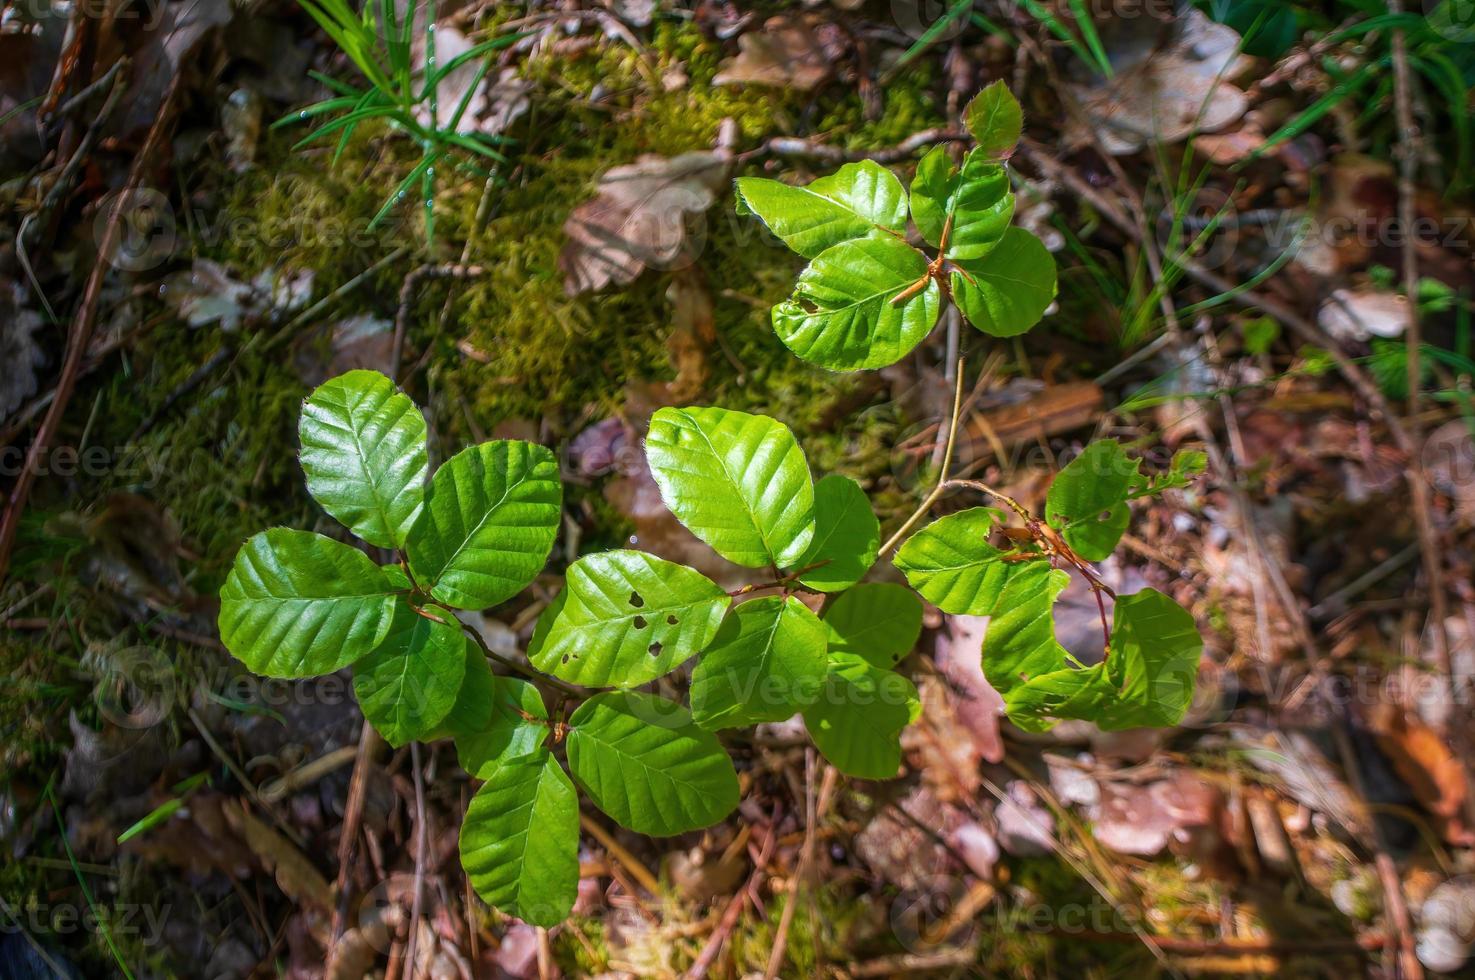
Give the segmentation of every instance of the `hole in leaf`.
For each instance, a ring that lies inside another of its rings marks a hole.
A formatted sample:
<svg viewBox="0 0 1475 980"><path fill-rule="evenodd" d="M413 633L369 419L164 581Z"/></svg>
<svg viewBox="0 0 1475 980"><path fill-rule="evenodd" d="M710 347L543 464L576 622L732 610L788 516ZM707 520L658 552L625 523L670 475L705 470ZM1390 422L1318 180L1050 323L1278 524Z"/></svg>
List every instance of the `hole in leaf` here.
<svg viewBox="0 0 1475 980"><path fill-rule="evenodd" d="M634 617L633 624L636 629L645 629L648 625L648 621L642 616L638 615Z"/></svg>
<svg viewBox="0 0 1475 980"><path fill-rule="evenodd" d="M630 605L636 608L641 608L644 604L644 599L636 592L632 591L629 600Z"/></svg>
<svg viewBox="0 0 1475 980"><path fill-rule="evenodd" d="M567 653L562 658L561 662L565 664L569 663L570 657Z"/></svg>
<svg viewBox="0 0 1475 980"><path fill-rule="evenodd" d="M662 649L662 644L658 641L656 642L652 642L647 649L651 656L659 656Z"/></svg>
<svg viewBox="0 0 1475 980"><path fill-rule="evenodd" d="M667 623L671 625L677 625L678 621L677 617L673 614L667 615Z"/></svg>

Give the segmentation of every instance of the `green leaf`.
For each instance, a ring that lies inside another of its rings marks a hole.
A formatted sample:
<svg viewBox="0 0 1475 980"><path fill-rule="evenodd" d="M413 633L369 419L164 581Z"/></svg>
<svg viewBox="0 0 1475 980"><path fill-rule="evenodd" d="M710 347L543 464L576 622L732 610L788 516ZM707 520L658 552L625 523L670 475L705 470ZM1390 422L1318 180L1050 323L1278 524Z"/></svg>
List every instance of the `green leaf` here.
<svg viewBox="0 0 1475 980"><path fill-rule="evenodd" d="M531 655L534 667L568 681L587 686L634 687L662 676L703 649L716 635L731 599L723 589L697 571L638 551L616 550L585 556L569 567L561 606L543 641Z"/></svg>
<svg viewBox="0 0 1475 980"><path fill-rule="evenodd" d="M758 216L770 230L796 252L811 259L833 245L869 235L878 227L904 232L907 218L906 194L900 181L888 169L870 160L843 165L838 171L800 188L765 178L745 177L736 180L739 213L750 212Z"/></svg>
<svg viewBox="0 0 1475 980"><path fill-rule="evenodd" d="M825 592L838 592L855 585L868 571L876 559L880 542L880 526L863 489L853 480L840 474L832 474L821 479L815 486L815 530L808 550L795 566L802 568L823 562L820 566L800 576L798 581L810 588Z"/></svg>
<svg viewBox="0 0 1475 980"><path fill-rule="evenodd" d="M1180 489L1191 485L1196 477L1206 471L1208 462L1207 454L1201 450L1183 449L1176 452L1172 458L1169 471L1148 477L1141 476L1132 484L1131 499L1156 495L1172 489Z"/></svg>
<svg viewBox="0 0 1475 980"><path fill-rule="evenodd" d="M395 601L390 583L379 567L360 551L318 534L274 527L254 536L243 545L221 590L220 631L223 644L254 673L281 678L300 678L332 673L368 654L383 640L390 627Z"/></svg>
<svg viewBox="0 0 1475 980"><path fill-rule="evenodd" d="M579 707L570 719L567 746L569 765L575 779L599 808L627 829L653 836L670 836L711 825L726 816L739 802L739 785L734 767L714 735L697 727L684 707L662 698L637 692L609 692L594 696Z"/></svg>
<svg viewBox="0 0 1475 980"><path fill-rule="evenodd" d="M546 563L559 527L561 499L557 462L547 448L522 441L493 441L467 448L447 461L434 473L425 507L411 531L407 545L411 570L422 588L428 587L434 599L456 608L481 609L506 601L531 582Z"/></svg>
<svg viewBox="0 0 1475 980"><path fill-rule="evenodd" d="M889 668L906 656L914 647L921 630L922 606L914 593L902 586L890 583L863 583L839 595L824 613L823 620L829 632L829 652L854 654L879 667Z"/></svg>
<svg viewBox="0 0 1475 980"><path fill-rule="evenodd" d="M997 246L1009 228L1014 208L1014 200L1007 173L978 150L971 151L965 158L961 170L954 169L946 146L936 146L919 163L911 191L911 204L914 219L925 240L934 247L941 247L942 233L951 218L946 251L947 258L957 262L981 260Z"/></svg>
<svg viewBox="0 0 1475 980"><path fill-rule="evenodd" d="M728 560L749 567L792 567L802 558L813 536L814 490L807 460L789 428L772 418L714 407L662 408L652 418L646 442L647 459L666 506L694 534Z"/></svg>
<svg viewBox="0 0 1475 980"><path fill-rule="evenodd" d="M453 737L462 769L479 778L485 778L490 769L503 760L532 754L544 743L550 731L546 708L536 687L525 680L494 675L484 655L474 643L466 638L464 678L452 708L427 739Z"/></svg>
<svg viewBox="0 0 1475 980"><path fill-rule="evenodd" d="M903 241L885 234L836 245L817 256L797 279L794 295L771 310L774 329L783 343L798 356L832 370L847 371L885 367L906 355L933 329L940 311L940 291L935 280L897 305L896 300L928 274L927 257Z"/></svg>
<svg viewBox="0 0 1475 980"><path fill-rule="evenodd" d="M1025 229L1010 227L992 251L980 260L959 262L952 275L953 294L964 316L979 330L994 337L1011 337L1027 331L1038 322L1056 296L1056 261L1039 239Z"/></svg>
<svg viewBox="0 0 1475 980"><path fill-rule="evenodd" d="M1021 106L1002 81L996 81L983 89L969 102L964 111L964 120L977 145L977 149L990 158L1008 157L1022 136L1023 115Z"/></svg>
<svg viewBox="0 0 1475 980"><path fill-rule="evenodd" d="M1114 613L1111 649L1105 661L1087 669L1067 667L1037 676L1009 693L1005 703L1012 721L1030 730L1045 730L1060 719L1085 719L1106 730L1177 725L1192 700L1202 643L1191 615L1162 593L1149 589L1117 599Z"/></svg>
<svg viewBox="0 0 1475 980"><path fill-rule="evenodd" d="M975 507L940 519L911 536L893 559L895 566L905 574L909 583L917 592L947 613L966 615L990 615L1010 577L1021 567L1021 563L1002 561L1006 552L991 545L988 538L1000 515L993 508Z"/></svg>
<svg viewBox="0 0 1475 980"><path fill-rule="evenodd" d="M425 736L449 713L457 698L466 669L466 639L451 611L430 605L424 611L439 620L418 614L406 600L397 602L389 630L381 644L354 665L354 691L366 719L394 748Z"/></svg>
<svg viewBox="0 0 1475 980"><path fill-rule="evenodd" d="M825 677L827 633L823 624L796 596L757 598L738 605L726 619L715 640L693 672L690 699L696 723L709 730L785 720L799 712L808 699L812 698Z"/></svg>
<svg viewBox="0 0 1475 980"><path fill-rule="evenodd" d="M825 684L814 702L803 710L806 729L824 758L842 772L858 778L887 779L895 777L901 760L899 732L920 715L920 702L915 686L904 676L879 667L857 655L831 652Z"/></svg>
<svg viewBox="0 0 1475 980"><path fill-rule="evenodd" d="M534 925L552 927L567 918L577 897L579 821L576 788L546 748L529 755L505 760L487 773L486 781L471 800L461 828L459 846L462 864L475 890L486 902Z"/></svg>
<svg viewBox="0 0 1475 980"><path fill-rule="evenodd" d="M1127 503L1133 489L1140 481L1140 460L1129 458L1119 443L1113 440L1100 440L1090 444L1055 477L1047 494L1046 519L1051 526L1061 530L1066 543L1085 561L1102 561L1112 553L1130 521L1130 510Z"/></svg>
<svg viewBox="0 0 1475 980"><path fill-rule="evenodd" d="M1115 599L1111 648L1106 664L1108 675L1121 695L1105 714L1093 719L1101 727L1108 730L1135 727L1164 727L1178 724L1192 700L1203 643L1192 615L1163 593L1149 589Z"/></svg>
<svg viewBox="0 0 1475 980"><path fill-rule="evenodd" d="M1058 670L1067 663L1068 654L1055 638L1052 610L1055 600L1069 583L1069 573L1051 568L1045 560L1024 562L1006 583L992 612L983 643L983 666L986 679L1006 699L1011 691L1037 676Z"/></svg>
<svg viewBox="0 0 1475 980"><path fill-rule="evenodd" d="M354 370L323 383L305 402L299 425L302 464L309 493L332 515L365 541L385 548L400 548L422 508L428 467L425 420L410 398L398 390L390 379L375 371Z"/></svg>

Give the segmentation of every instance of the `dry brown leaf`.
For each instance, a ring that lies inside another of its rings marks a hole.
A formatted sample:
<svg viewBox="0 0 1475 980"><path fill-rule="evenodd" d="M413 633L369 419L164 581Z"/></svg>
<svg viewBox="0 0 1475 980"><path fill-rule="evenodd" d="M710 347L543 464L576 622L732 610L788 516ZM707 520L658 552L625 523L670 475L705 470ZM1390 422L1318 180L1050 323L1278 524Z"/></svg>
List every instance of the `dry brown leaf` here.
<svg viewBox="0 0 1475 980"><path fill-rule="evenodd" d="M780 15L769 18L760 30L746 33L738 37L739 55L724 60L714 80L717 85L754 84L808 91L815 88L830 75L835 62L844 49L835 28L814 15L796 16Z"/></svg>
<svg viewBox="0 0 1475 980"><path fill-rule="evenodd" d="M960 458L969 461L986 457L998 447L1005 448L1074 430L1097 419L1104 400L1102 389L1090 380L1048 386L1020 400L976 413L964 422L968 441L959 446Z"/></svg>
<svg viewBox="0 0 1475 980"><path fill-rule="evenodd" d="M1229 28L1216 23L1197 10L1191 10L1174 23L1171 38L1163 49L1153 46L1162 23L1155 18L1119 18L1111 23L1117 30L1104 37L1116 74L1109 80L1096 79L1071 86L1105 149L1113 155L1131 154L1151 142L1175 143L1196 132L1209 133L1223 129L1243 116L1249 102L1243 91L1224 79L1234 75L1245 61L1238 52L1239 36ZM1079 143L1089 142L1092 136L1077 123L1074 138Z"/></svg>
<svg viewBox="0 0 1475 980"><path fill-rule="evenodd" d="M1004 747L1000 733L1003 699L987 681L982 671L982 648L987 622L987 617L969 616L947 616L947 632L938 636L935 653L937 667L947 681L950 698L959 719L965 727L981 759L997 764L1004 759Z"/></svg>
<svg viewBox="0 0 1475 980"><path fill-rule="evenodd" d="M1436 817L1436 824L1445 840L1462 846L1471 842L1471 833L1462 818L1468 787L1464 763L1454 755L1442 737L1431 727L1392 704L1380 703L1369 712L1369 723L1381 751L1388 757L1399 777L1409 788L1422 806Z"/></svg>
<svg viewBox="0 0 1475 980"><path fill-rule="evenodd" d="M307 857L290 841L251 813L244 801L225 802L222 807L228 822L266 869L272 872L277 883L286 897L325 917L332 912L332 893L328 882ZM319 924L326 939L326 919Z"/></svg>
<svg viewBox="0 0 1475 980"><path fill-rule="evenodd" d="M1411 318L1411 312L1407 298L1399 294L1369 289L1337 289L1321 307L1317 317L1319 326L1335 339L1363 341L1373 336L1388 338L1401 336L1408 328Z"/></svg>
<svg viewBox="0 0 1475 980"><path fill-rule="evenodd" d="M680 269L691 265L703 244L703 236L690 219L711 207L729 175L730 155L721 151L695 151L669 158L646 154L632 164L611 168L600 177L597 196L575 208L563 226L568 240L559 258L568 294L573 295L632 282L645 268Z"/></svg>

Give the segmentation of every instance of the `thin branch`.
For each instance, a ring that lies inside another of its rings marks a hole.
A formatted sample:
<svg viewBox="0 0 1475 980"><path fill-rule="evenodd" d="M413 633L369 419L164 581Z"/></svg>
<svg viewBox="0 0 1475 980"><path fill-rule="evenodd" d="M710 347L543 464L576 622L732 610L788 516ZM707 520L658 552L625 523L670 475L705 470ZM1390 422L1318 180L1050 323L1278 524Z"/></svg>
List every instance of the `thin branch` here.
<svg viewBox="0 0 1475 980"><path fill-rule="evenodd" d="M1407 40L1402 27L1392 31L1395 111L1399 140L1398 220L1403 234L1401 257L1408 316L1406 347L1408 394L1405 423L1414 451L1424 447L1419 422L1421 329L1418 305L1418 268L1416 243L1413 232L1416 222L1416 188L1420 135L1412 109L1413 86L1407 56ZM1445 625L1448 613L1443 578L1443 558L1439 538L1432 521L1429 485L1418 455L1410 460L1409 472L1417 530L1430 599L1430 613L1436 662L1450 688L1446 695L1453 698L1455 678ZM1403 12L1403 0L1388 0L1389 15L1398 16Z"/></svg>
<svg viewBox="0 0 1475 980"><path fill-rule="evenodd" d="M946 491L948 476L956 443L956 436L961 414L964 376L964 360L960 355L954 369L956 379L955 394L947 438L937 484L916 509L879 550L878 557L884 556L897 546L905 536L928 512L933 504Z"/></svg>
<svg viewBox="0 0 1475 980"><path fill-rule="evenodd" d="M556 688L566 696L582 699L588 696L586 692L555 677L541 672L492 650L478 632L471 626L457 618L456 622L467 636L473 640L487 657L535 682L544 682Z"/></svg>
<svg viewBox="0 0 1475 980"><path fill-rule="evenodd" d="M428 846L427 817L425 807L424 782L421 764L419 741L412 741L410 748L415 801L416 846L411 911L411 922L405 955L406 975L413 979L417 974L416 964L418 939L420 930L426 853Z"/></svg>

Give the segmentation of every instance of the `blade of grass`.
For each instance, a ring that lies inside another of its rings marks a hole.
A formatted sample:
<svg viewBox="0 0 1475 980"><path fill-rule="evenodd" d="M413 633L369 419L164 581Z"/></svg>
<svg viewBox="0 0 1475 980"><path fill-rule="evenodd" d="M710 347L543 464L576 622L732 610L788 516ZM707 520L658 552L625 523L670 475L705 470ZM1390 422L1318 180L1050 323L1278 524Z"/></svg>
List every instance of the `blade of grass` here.
<svg viewBox="0 0 1475 980"><path fill-rule="evenodd" d="M1274 133L1259 147L1232 169L1237 169L1252 161L1256 160L1280 144L1301 134L1333 109L1337 104L1353 95L1381 69L1386 69L1391 62L1390 58L1385 57L1376 62L1368 64L1335 86L1306 110Z"/></svg>
<svg viewBox="0 0 1475 980"><path fill-rule="evenodd" d="M53 789L54 776L45 787L45 795L53 810L62 844L81 891L101 935L116 963L126 980L135 980L134 976L124 960L114 940L111 932L105 920L99 913L90 888L87 884L70 845L60 808Z"/></svg>
<svg viewBox="0 0 1475 980"><path fill-rule="evenodd" d="M375 215L368 226L369 230L376 228L397 202L402 201L406 193L420 181L425 171L433 166L441 154L437 150L426 154L404 179L400 182Z"/></svg>

